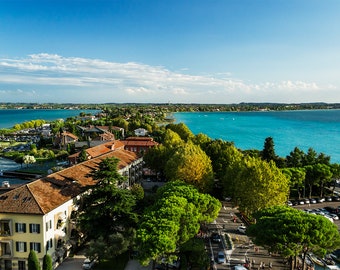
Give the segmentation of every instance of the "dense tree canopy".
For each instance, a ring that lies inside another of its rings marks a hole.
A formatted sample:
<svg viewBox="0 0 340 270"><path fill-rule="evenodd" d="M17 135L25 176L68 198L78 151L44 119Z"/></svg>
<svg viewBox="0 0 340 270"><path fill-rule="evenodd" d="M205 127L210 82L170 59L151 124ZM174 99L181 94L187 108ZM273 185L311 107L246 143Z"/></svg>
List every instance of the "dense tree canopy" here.
<svg viewBox="0 0 340 270"><path fill-rule="evenodd" d="M177 255L179 247L197 234L201 223L210 222L216 218L221 206L220 202L209 195L201 193L194 187L181 181L174 181L168 183L158 190L156 203L145 211L137 232L137 237L136 241L140 255L140 260L143 264L147 264L151 260L160 260L162 256L170 260Z"/></svg>
<svg viewBox="0 0 340 270"><path fill-rule="evenodd" d="M312 252L323 256L327 252L333 251L340 246L340 237L337 226L324 217L317 215L308 214L302 211L292 208L284 206L277 206L268 208L255 213L256 222L247 229L247 234L252 237L255 244L266 247L270 251L279 253L288 258L293 258L303 253Z"/></svg>
<svg viewBox="0 0 340 270"><path fill-rule="evenodd" d="M130 190L120 188L116 185L123 182L126 179L118 173L117 168L118 160L114 158L106 158L99 165L100 169L93 172L94 178L98 180L98 184L94 187L91 192L83 197L82 207L84 211L80 215L79 220L80 228L87 236L91 240L90 249L86 252L90 257L108 258L126 251L134 239L136 226L138 218L135 212L136 198ZM103 249L104 244L107 248Z"/></svg>
<svg viewBox="0 0 340 270"><path fill-rule="evenodd" d="M188 127L183 123L178 123L180 124L169 124L167 125L167 129L169 129L175 132L179 135L182 140L186 142L195 137L194 136L194 135Z"/></svg>
<svg viewBox="0 0 340 270"><path fill-rule="evenodd" d="M173 180L180 179L186 182L194 185L202 191L208 191L212 189L213 185L213 172L210 158L206 154L200 147L190 142L188 143L176 148L176 150L173 154L168 160L165 166L165 173L168 180Z"/></svg>
<svg viewBox="0 0 340 270"><path fill-rule="evenodd" d="M226 175L223 180L225 186L227 186L229 194L235 199L241 210L245 211L246 213L250 213L275 205L282 205L287 201L289 192L289 179L284 175L280 169L278 169L273 161L269 162L269 163L258 158L246 157L242 158L240 155L238 159L233 162L232 165L226 168Z"/></svg>
<svg viewBox="0 0 340 270"><path fill-rule="evenodd" d="M304 168L293 167L289 168L285 168L281 171L288 177L289 181L290 188L296 188L296 189L298 193L298 198L300 199L302 195L305 197L305 182L306 172Z"/></svg>

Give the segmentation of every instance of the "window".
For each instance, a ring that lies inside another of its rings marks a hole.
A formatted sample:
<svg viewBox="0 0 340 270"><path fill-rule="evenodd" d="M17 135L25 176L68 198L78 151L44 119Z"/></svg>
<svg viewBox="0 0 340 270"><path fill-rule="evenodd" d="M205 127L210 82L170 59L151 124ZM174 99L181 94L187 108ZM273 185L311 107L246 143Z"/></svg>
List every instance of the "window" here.
<svg viewBox="0 0 340 270"><path fill-rule="evenodd" d="M39 253L41 252L41 244L37 242L31 242L30 245L30 249L35 251Z"/></svg>
<svg viewBox="0 0 340 270"><path fill-rule="evenodd" d="M0 220L0 235L3 236L8 236L12 234L11 231L11 220Z"/></svg>
<svg viewBox="0 0 340 270"><path fill-rule="evenodd" d="M40 224L29 224L30 229L30 233L40 233Z"/></svg>
<svg viewBox="0 0 340 270"><path fill-rule="evenodd" d="M15 232L24 233L26 233L26 224L24 223L15 223Z"/></svg>
<svg viewBox="0 0 340 270"><path fill-rule="evenodd" d="M16 251L19 252L26 252L27 250L27 246L26 242L16 242Z"/></svg>
<svg viewBox="0 0 340 270"><path fill-rule="evenodd" d="M46 232L50 229L52 228L52 220L50 220L46 222Z"/></svg>
<svg viewBox="0 0 340 270"><path fill-rule="evenodd" d="M53 239L52 238L46 242L46 250L48 250L53 247Z"/></svg>
<svg viewBox="0 0 340 270"><path fill-rule="evenodd" d="M18 270L26 270L26 261L18 261Z"/></svg>

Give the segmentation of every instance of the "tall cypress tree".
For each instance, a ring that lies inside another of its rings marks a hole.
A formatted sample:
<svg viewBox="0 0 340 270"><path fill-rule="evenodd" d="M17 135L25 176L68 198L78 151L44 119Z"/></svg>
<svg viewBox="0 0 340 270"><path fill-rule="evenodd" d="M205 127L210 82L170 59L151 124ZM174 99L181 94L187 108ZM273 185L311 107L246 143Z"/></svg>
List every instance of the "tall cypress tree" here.
<svg viewBox="0 0 340 270"><path fill-rule="evenodd" d="M50 255L49 254L45 254L43 258L43 270L53 270L52 259Z"/></svg>
<svg viewBox="0 0 340 270"><path fill-rule="evenodd" d="M28 270L41 270L40 264L36 253L34 250L30 250L30 252L28 258Z"/></svg>
<svg viewBox="0 0 340 270"><path fill-rule="evenodd" d="M262 152L262 159L268 161L268 162L272 160L274 161L276 160L276 156L274 148L274 141L272 137L267 137L265 140L264 144L264 148Z"/></svg>

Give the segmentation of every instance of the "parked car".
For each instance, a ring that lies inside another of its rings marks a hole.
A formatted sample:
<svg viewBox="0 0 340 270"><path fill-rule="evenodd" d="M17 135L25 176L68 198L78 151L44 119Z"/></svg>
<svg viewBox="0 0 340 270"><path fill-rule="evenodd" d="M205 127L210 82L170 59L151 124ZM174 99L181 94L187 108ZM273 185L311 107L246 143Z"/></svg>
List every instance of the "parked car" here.
<svg viewBox="0 0 340 270"><path fill-rule="evenodd" d="M237 231L238 229L238 232L245 234L246 232L246 226L238 226Z"/></svg>
<svg viewBox="0 0 340 270"><path fill-rule="evenodd" d="M311 204L316 204L317 202L318 201L314 198L311 198L310 201Z"/></svg>
<svg viewBox="0 0 340 270"><path fill-rule="evenodd" d="M86 258L83 263L82 268L86 270L92 269L92 268L96 262L96 260L94 259L92 260L88 258Z"/></svg>
<svg viewBox="0 0 340 270"><path fill-rule="evenodd" d="M336 195L335 194L332 198L332 201L340 201L340 197Z"/></svg>
<svg viewBox="0 0 340 270"><path fill-rule="evenodd" d="M221 237L219 233L212 233L211 238L211 239L213 242L217 242L217 243L221 242Z"/></svg>
<svg viewBox="0 0 340 270"><path fill-rule="evenodd" d="M325 198L317 198L317 202L320 203L325 202Z"/></svg>
<svg viewBox="0 0 340 270"><path fill-rule="evenodd" d="M327 206L323 208L328 211L330 213L334 214L338 214L339 213L339 209L331 206Z"/></svg>
<svg viewBox="0 0 340 270"><path fill-rule="evenodd" d="M325 198L327 202L331 202L332 201L332 197L330 196L328 196Z"/></svg>
<svg viewBox="0 0 340 270"><path fill-rule="evenodd" d="M217 261L219 264L226 263L226 260L225 255L223 251L219 251L217 257Z"/></svg>

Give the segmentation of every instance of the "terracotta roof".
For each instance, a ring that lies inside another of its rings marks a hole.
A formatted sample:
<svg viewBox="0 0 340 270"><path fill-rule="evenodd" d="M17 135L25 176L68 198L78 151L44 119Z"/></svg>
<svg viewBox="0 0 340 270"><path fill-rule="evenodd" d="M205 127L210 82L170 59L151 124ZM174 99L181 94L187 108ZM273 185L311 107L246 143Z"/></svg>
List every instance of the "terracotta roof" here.
<svg viewBox="0 0 340 270"><path fill-rule="evenodd" d="M112 151L111 148L114 143L115 142L110 142L112 143L107 143L103 144L93 147L89 148L85 150L92 158L95 157L96 157L109 152Z"/></svg>
<svg viewBox="0 0 340 270"><path fill-rule="evenodd" d="M67 136L72 138L76 140L79 138L77 136L69 132L65 131L62 133L62 136Z"/></svg>
<svg viewBox="0 0 340 270"><path fill-rule="evenodd" d="M158 145L158 143L154 141L144 140L123 140L120 142L124 143L125 146L145 146L150 147Z"/></svg>
<svg viewBox="0 0 340 270"><path fill-rule="evenodd" d="M89 148L85 150L92 158L97 157L104 154L109 152L113 150L123 149L125 144L120 141L116 140L113 141L107 142L105 142L99 145ZM77 157L80 155L80 152L68 156L70 157L68 158Z"/></svg>
<svg viewBox="0 0 340 270"><path fill-rule="evenodd" d="M124 140L133 141L153 141L153 138L151 137L129 137Z"/></svg>
<svg viewBox="0 0 340 270"><path fill-rule="evenodd" d="M80 194L95 184L96 182L89 174L98 167L99 163L106 158L111 157L115 157L119 159L118 169L122 169L134 161L139 158L135 153L122 149L116 150L76 165L34 181L2 194L0 197L0 213L13 213L34 214L43 215L47 213Z"/></svg>

